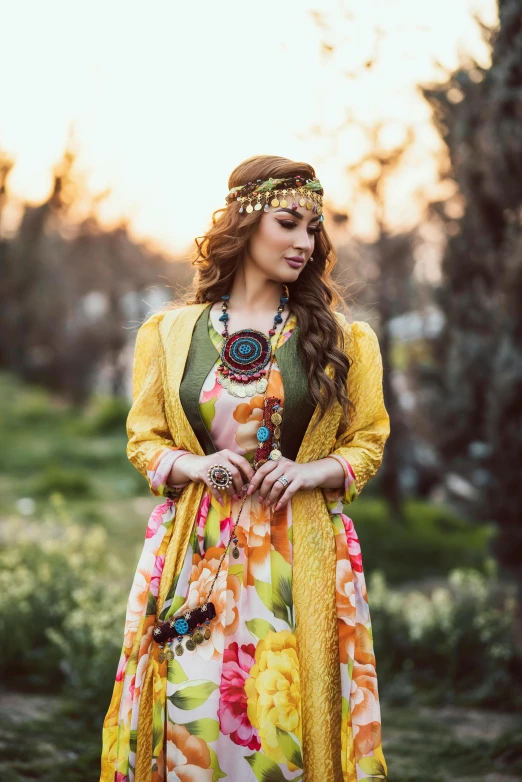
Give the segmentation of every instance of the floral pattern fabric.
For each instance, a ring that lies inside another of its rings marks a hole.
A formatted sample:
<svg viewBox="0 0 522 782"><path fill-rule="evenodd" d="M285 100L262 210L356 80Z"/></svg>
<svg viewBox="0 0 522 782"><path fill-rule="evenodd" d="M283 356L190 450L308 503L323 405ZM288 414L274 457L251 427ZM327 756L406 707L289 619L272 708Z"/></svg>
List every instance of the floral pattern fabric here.
<svg viewBox="0 0 522 782"><path fill-rule="evenodd" d="M299 672L292 593L292 503L278 510L264 507L256 491L245 503L236 532L240 554L239 559L226 555L211 595L217 614L210 624L211 638L160 666L162 687L154 695L151 782L245 782L259 780L303 780L303 767ZM346 504L358 495L351 467L345 462L345 484L340 490L323 490L334 531L337 557L336 593L341 683L342 724L341 729L343 781L388 778L381 740L381 720L371 622L360 545L353 522L346 514ZM140 690L151 650L157 597L164 560L175 519L177 498L170 495L151 515L127 608L124 642L110 706L104 724L101 782L134 782ZM202 498L183 564L172 585L159 618L163 620L204 603L242 501L226 498L222 507L207 488ZM209 333L216 347L216 362L202 386L199 409L217 450L231 448L252 462L257 445L256 434L262 419L263 395L242 399L230 395L217 381L221 338L208 320ZM165 448L152 459L148 476L154 493L167 494L166 478L179 452ZM277 361L273 362L267 394L280 397L284 415L284 391ZM282 340L290 339L296 322L294 315L287 320Z"/></svg>

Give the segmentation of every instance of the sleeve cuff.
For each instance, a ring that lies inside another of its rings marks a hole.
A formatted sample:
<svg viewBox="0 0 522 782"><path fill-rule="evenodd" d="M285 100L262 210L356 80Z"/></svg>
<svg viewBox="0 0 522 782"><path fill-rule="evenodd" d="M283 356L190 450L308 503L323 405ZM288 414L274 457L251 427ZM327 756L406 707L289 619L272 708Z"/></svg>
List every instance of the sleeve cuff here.
<svg viewBox="0 0 522 782"><path fill-rule="evenodd" d="M343 468L345 476L344 486L338 489L334 489L328 490L330 499L334 499L341 500L345 503L351 503L358 495L356 480L352 467L346 459L338 454L329 454L327 458L332 458L337 460Z"/></svg>
<svg viewBox="0 0 522 782"><path fill-rule="evenodd" d="M173 465L179 457L190 452L182 449L174 449L168 448L162 450L155 455L148 465L147 476L151 492L157 496L167 496L171 495L178 496L190 481L180 484L173 485L166 483Z"/></svg>

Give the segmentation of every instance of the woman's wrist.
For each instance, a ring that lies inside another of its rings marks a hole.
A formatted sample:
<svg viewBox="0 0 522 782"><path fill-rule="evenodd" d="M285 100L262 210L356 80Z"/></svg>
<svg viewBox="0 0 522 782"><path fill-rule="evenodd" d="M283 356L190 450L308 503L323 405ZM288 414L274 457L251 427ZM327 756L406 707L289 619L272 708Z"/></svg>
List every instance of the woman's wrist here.
<svg viewBox="0 0 522 782"><path fill-rule="evenodd" d="M345 484L345 472L341 463L336 459L326 457L319 460L302 464L304 471L304 478L305 484L303 488L311 489L315 488L330 489L337 489L342 488Z"/></svg>
<svg viewBox="0 0 522 782"><path fill-rule="evenodd" d="M167 484L174 488L179 488L186 485L192 479L186 468L190 467L191 458L197 458L195 455L188 451L184 450L180 450L176 458L171 467L169 475L167 479Z"/></svg>

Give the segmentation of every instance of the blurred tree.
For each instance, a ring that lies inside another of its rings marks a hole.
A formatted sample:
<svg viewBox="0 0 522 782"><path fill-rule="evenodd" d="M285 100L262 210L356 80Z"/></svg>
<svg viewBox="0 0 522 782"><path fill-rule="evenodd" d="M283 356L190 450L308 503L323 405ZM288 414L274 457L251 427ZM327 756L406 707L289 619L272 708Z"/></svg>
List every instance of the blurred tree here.
<svg viewBox="0 0 522 782"><path fill-rule="evenodd" d="M337 276L362 280L363 288L357 295L356 304L359 309L376 301L378 316L378 331L384 369L383 384L386 404L391 420L391 433L386 445L383 464L379 472L380 489L394 510L396 518L403 518L403 499L404 491L401 479L409 434L408 425L393 383L392 354L392 342L389 328L391 319L413 309L419 304L418 288L413 274L415 265L413 252L416 242L416 231L400 233L394 231L388 214L390 202L389 193L394 177L405 162L405 158L415 138L412 128L406 125L398 127L395 118L368 124L348 108L349 102L347 97L343 121L333 131L318 125L313 130L314 134L329 137L335 140L341 136L360 140L361 154L355 162L346 165L347 185L346 205L360 201L368 205L367 217L372 219L375 239L362 247L360 241L348 250L340 249ZM342 23L334 28L325 13L313 11L314 21L321 30L323 59L330 62L335 60L336 51L351 41L353 26L350 12L344 14L347 21L345 30ZM369 38L369 50L362 53L358 62L353 61L350 70L343 70L343 76L350 81L360 79L379 62L381 44L386 32L377 26ZM349 215L340 213L333 215L337 224L344 215L347 222ZM354 255L364 261L358 264Z"/></svg>
<svg viewBox="0 0 522 782"><path fill-rule="evenodd" d="M448 238L443 265L443 280L438 297L446 316L446 327L433 348L439 370L435 379L438 391L431 410L434 438L450 470L467 480L473 491L465 492L469 512L478 518L493 518L500 527L493 549L502 563L522 581L522 482L519 475L522 462L522 32L522 3L518 0L499 1L499 30L482 29L492 51L491 67L485 71L475 63L467 63L440 85L422 90L433 109L434 121L449 151L449 164L441 174L455 184L455 196L442 203L433 204L433 211L445 222Z"/></svg>
<svg viewBox="0 0 522 782"><path fill-rule="evenodd" d="M386 445L385 456L380 473L380 484L382 493L388 500L397 518L403 518L403 493L400 479L407 428L397 395L392 384L392 346L389 327L393 317L413 309L416 299L412 276L414 267L413 249L415 240L415 232L398 234L391 231L386 214L386 193L390 179L401 165L404 156L413 140L413 132L407 127L402 141L391 149L381 142L384 124L378 123L364 130L368 140L367 151L356 163L348 167L348 173L356 183L356 193L362 196L368 196L373 212L376 234L371 253L375 257L378 276L374 283L377 291L377 308L379 313L380 335L380 344L384 367L383 384L385 399L391 422L390 435Z"/></svg>
<svg viewBox="0 0 522 782"><path fill-rule="evenodd" d="M84 402L92 390L101 365L109 367L113 394L122 394L125 367L120 357L127 342L129 325L135 326L143 320L149 309L142 300L144 291L155 282L161 287L186 283L188 264L175 263L131 239L125 221L112 230L102 229L95 215L95 207L108 193L92 196L88 191L81 175L75 169L76 155L69 145L55 169L51 193L45 202L36 207L25 205L16 234L0 244L2 283L0 291L0 367L12 370L28 381L40 383L65 394L78 403ZM0 213L7 196L7 180L12 163L0 158ZM87 216L77 218L82 203L88 203Z"/></svg>

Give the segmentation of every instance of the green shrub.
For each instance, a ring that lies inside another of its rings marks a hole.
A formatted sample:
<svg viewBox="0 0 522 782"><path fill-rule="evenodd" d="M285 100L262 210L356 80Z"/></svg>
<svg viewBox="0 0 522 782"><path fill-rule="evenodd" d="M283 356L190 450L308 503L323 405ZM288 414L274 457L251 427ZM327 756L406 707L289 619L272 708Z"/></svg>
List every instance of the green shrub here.
<svg viewBox="0 0 522 782"><path fill-rule="evenodd" d="M84 418L80 421L79 433L86 434L106 434L119 433L125 436L126 432L126 422L130 406L129 402L125 399L120 397L113 397L98 395L92 398L86 411Z"/></svg>
<svg viewBox="0 0 522 782"><path fill-rule="evenodd" d="M396 584L444 575L458 567L473 568L483 572L488 558L489 543L495 531L493 525L475 525L464 520L447 508L418 500L410 500L405 503L405 520L396 519L390 514L386 501L362 496L352 505L345 505L345 513L352 518L360 541L365 571L369 573L377 569L381 570L389 583Z"/></svg>
<svg viewBox="0 0 522 782"><path fill-rule="evenodd" d="M383 573L376 570L369 578L368 591L380 686L389 700L405 704L414 692L426 695L428 700L447 703L458 702L474 705L515 709L522 707L522 650L515 641L516 586L499 583L494 560L488 560L486 575L474 570L461 568L453 570L445 582L431 587L399 590L389 589Z"/></svg>
<svg viewBox="0 0 522 782"><path fill-rule="evenodd" d="M83 527L71 521L63 497L53 494L49 516L35 521L13 517L2 524L2 538L0 550L0 676L11 685L51 691L66 685L74 688L80 698L107 697L113 681L122 641L125 603L125 592L120 585L122 570L120 563L108 550L106 531L100 526Z"/></svg>
<svg viewBox="0 0 522 782"><path fill-rule="evenodd" d="M54 493L58 493L66 497L72 497L85 498L93 496L93 487L88 474L85 470L79 469L69 469L56 465L48 467L36 476L32 482L31 490L34 495L38 497L46 497Z"/></svg>

